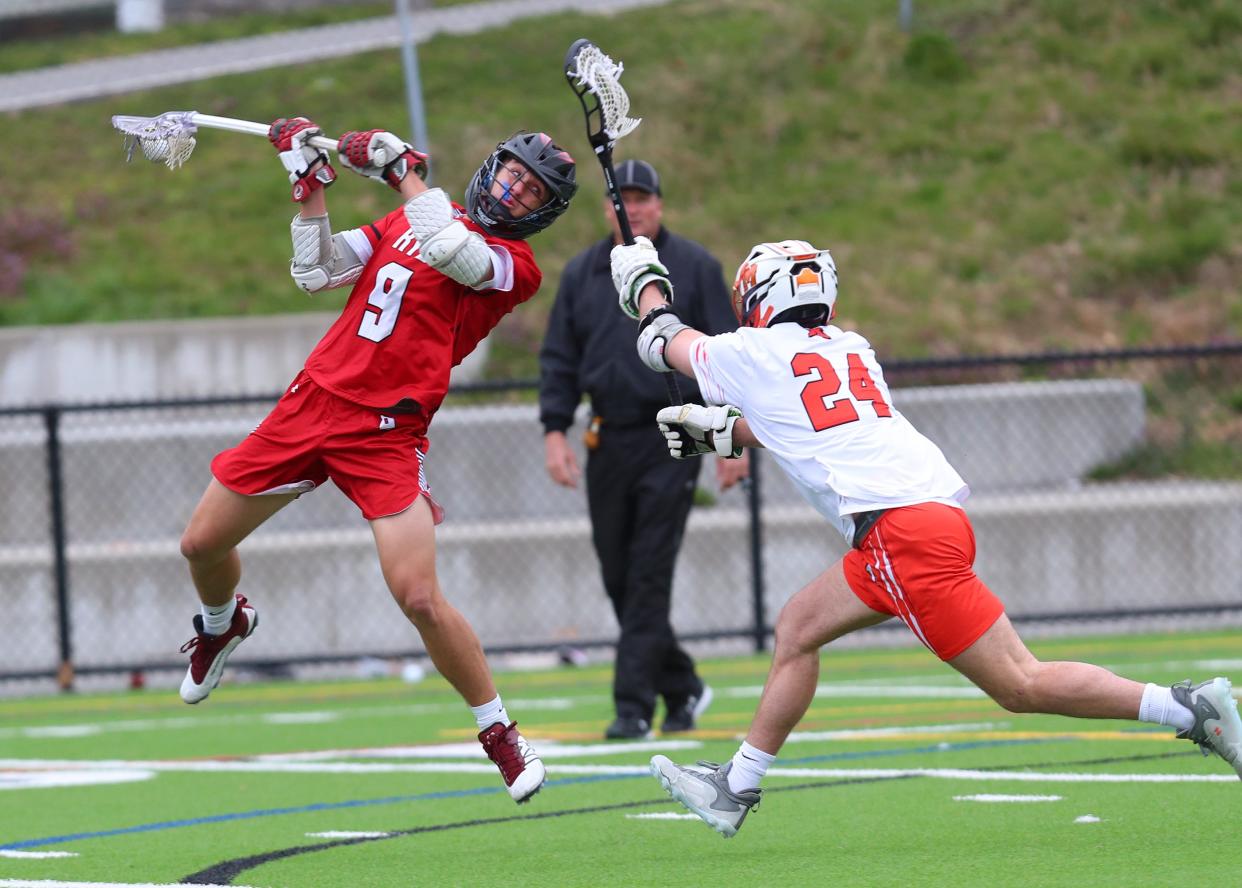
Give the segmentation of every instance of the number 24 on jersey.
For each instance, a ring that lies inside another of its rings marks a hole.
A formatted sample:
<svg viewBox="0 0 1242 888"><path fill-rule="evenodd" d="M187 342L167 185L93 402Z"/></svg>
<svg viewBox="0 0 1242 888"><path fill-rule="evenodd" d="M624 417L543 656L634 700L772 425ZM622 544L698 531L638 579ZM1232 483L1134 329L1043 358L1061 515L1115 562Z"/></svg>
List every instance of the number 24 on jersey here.
<svg viewBox="0 0 1242 888"><path fill-rule="evenodd" d="M891 408L874 382L860 354L850 353L846 355L848 367L848 393L838 397L844 387L841 377L826 356L812 352L795 354L791 361L791 369L795 378L810 377L801 391L801 399L812 426L817 432L858 421L860 417L858 406L860 402L869 402L877 417L892 417Z"/></svg>

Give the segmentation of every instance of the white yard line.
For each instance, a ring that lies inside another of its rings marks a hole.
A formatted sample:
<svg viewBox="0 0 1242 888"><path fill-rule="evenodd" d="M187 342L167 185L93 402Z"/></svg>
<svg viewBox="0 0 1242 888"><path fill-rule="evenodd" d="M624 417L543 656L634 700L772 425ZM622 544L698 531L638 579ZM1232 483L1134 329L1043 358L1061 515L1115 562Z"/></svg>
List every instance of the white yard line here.
<svg viewBox="0 0 1242 888"><path fill-rule="evenodd" d="M0 728L0 739L28 738L45 739L74 738L112 733L143 732L161 730L186 730L217 726L307 721L344 721L362 718L386 717L399 718L461 712L461 703L423 704L400 704L320 710L255 713L227 716L183 716L113 721L104 720L66 725L7 725ZM526 701L522 700L507 701L507 705L515 711L525 711L533 709L563 711L579 705L594 705L610 699L602 695L583 695L579 696Z"/></svg>
<svg viewBox="0 0 1242 888"><path fill-rule="evenodd" d="M452 762L396 764L336 762L324 763L229 761L163 761L135 762L115 760L93 761L0 759L0 771L99 772L142 769L159 772L221 773L226 772L262 773L435 773L494 774L495 766L489 762ZM1233 774L1085 773L977 770L946 768L907 768L885 769L863 768L778 767L767 771L768 777L856 779L884 779L915 777L954 780L1001 782L1172 783L1176 782L1236 784L1238 778ZM632 776L649 774L648 765L553 764L546 767L550 775Z"/></svg>
<svg viewBox="0 0 1242 888"><path fill-rule="evenodd" d="M1004 771L957 769L844 769L786 768L774 767L767 772L768 777L837 778L841 779L923 777L938 779L1005 782L1126 783L1222 783L1237 784L1239 778L1233 774L1166 774L1148 773L1126 774L1100 773L1046 773L1022 771Z"/></svg>
<svg viewBox="0 0 1242 888"><path fill-rule="evenodd" d="M975 686L903 685L819 684L814 695L818 698L857 698L862 697L895 699L910 698L935 698L956 699L981 698L986 695ZM761 685L750 686L727 688L716 692L728 697L739 698L758 698L763 690Z"/></svg>

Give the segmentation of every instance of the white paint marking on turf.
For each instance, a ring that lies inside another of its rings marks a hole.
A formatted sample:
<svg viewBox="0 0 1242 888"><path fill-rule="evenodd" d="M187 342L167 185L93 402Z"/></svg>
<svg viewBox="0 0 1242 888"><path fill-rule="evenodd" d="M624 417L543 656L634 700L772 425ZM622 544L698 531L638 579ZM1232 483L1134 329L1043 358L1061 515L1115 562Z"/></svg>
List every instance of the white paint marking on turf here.
<svg viewBox="0 0 1242 888"><path fill-rule="evenodd" d="M35 859L64 858L77 857L78 853L57 851L40 852L15 850L11 849L0 849L0 857L15 859Z"/></svg>
<svg viewBox="0 0 1242 888"><path fill-rule="evenodd" d="M144 761L140 762L60 760L55 761L0 759L0 774L6 769L14 771L42 771L52 768L69 770L77 773L110 772L120 769L140 767L159 772L233 773L383 774L388 773L434 773L495 774L495 765L487 761L397 764L334 762L322 763L231 761ZM589 775L622 775L649 774L649 766L571 765L552 765L547 768L550 773Z"/></svg>
<svg viewBox="0 0 1242 888"><path fill-rule="evenodd" d="M981 781L1120 783L1229 783L1236 786L1237 776L1220 774L1162 774L1150 773L1128 774L1096 773L1049 773L1002 771L981 771L962 769L850 769L777 768L768 769L768 777L796 777L800 778L831 777L847 779L854 778L880 778L921 777Z"/></svg>
<svg viewBox="0 0 1242 888"><path fill-rule="evenodd" d="M174 884L91 882L48 880L0 879L0 888L184 888L180 883ZM224 886L213 884L196 884L196 888L249 888L241 885Z"/></svg>
<svg viewBox="0 0 1242 888"><path fill-rule="evenodd" d="M849 698L865 697L878 698L932 698L955 699L980 698L986 696L981 690L973 686L962 686L958 687L926 685L893 686L853 685L834 685L822 684L817 687L815 697L820 698L830 697ZM759 697L762 692L762 686L747 686L724 689L723 694L730 697L745 698Z"/></svg>
<svg viewBox="0 0 1242 888"><path fill-rule="evenodd" d="M672 812L656 812L652 813L626 814L626 819L645 820L697 820L701 819L697 815L690 813L683 814Z"/></svg>
<svg viewBox="0 0 1242 888"><path fill-rule="evenodd" d="M22 729L23 736L30 738L42 739L53 738L75 738L96 735L103 732L99 725L66 725L62 726L53 726L31 727Z"/></svg>
<svg viewBox="0 0 1242 888"><path fill-rule="evenodd" d="M1076 823L1098 823L1103 821L1098 816L1092 815L1082 815L1074 819Z"/></svg>
<svg viewBox="0 0 1242 888"><path fill-rule="evenodd" d="M120 769L95 769L47 770L37 767L30 770L0 770L0 790L57 788L61 787L111 784L142 781L154 778L155 772L146 768Z"/></svg>
<svg viewBox="0 0 1242 888"><path fill-rule="evenodd" d="M494 766L489 762L451 762L396 764L335 762L323 763L301 762L215 761L105 761L0 759L0 771L45 771L53 769L82 772L140 769L163 772L321 773L328 774L353 773L437 773L494 774ZM1022 771L985 771L965 769L868 769L775 767L766 772L773 777L864 779L889 779L909 777L996 782L1135 783L1236 783L1237 776L1224 774L1094 773L1046 773ZM624 776L650 773L647 765L550 764L546 767L550 774Z"/></svg>
<svg viewBox="0 0 1242 888"><path fill-rule="evenodd" d="M40 725L6 725L0 728L0 740L22 737L51 738L69 738L92 735L98 733L149 732L159 730L182 730L231 725L260 724L266 716L257 712L226 716L192 716L158 717L54 726ZM461 704L412 704L403 703L342 709L333 711L340 720L381 717L401 718L459 712ZM535 708L562 710L579 706L593 706L612 698L600 695L580 695L546 701L516 701L522 709Z"/></svg>
<svg viewBox="0 0 1242 888"><path fill-rule="evenodd" d="M975 794L971 795L959 795L952 797L956 801L970 801L988 803L1023 803L1060 801L1064 797L1057 795L1017 795L995 794Z"/></svg>
<svg viewBox="0 0 1242 888"><path fill-rule="evenodd" d="M288 712L286 713L273 713L265 715L261 718L265 723L274 724L315 724L333 722L339 719L339 713L331 712Z"/></svg>
<svg viewBox="0 0 1242 888"><path fill-rule="evenodd" d="M794 732L788 738L787 742L807 742L844 739L864 739L874 737L885 737L890 738L895 736L929 734L962 733L986 730L995 730L1000 726L996 723L957 723L955 724L911 726L900 726L880 728L808 732Z"/></svg>
<svg viewBox="0 0 1242 888"><path fill-rule="evenodd" d="M519 698L512 701L506 701L506 707L513 706L515 711L542 710L564 711L573 708L578 702L573 698L528 699L524 700Z"/></svg>
<svg viewBox="0 0 1242 888"><path fill-rule="evenodd" d="M384 759L425 759L480 758L483 754L478 742L467 743L322 750L306 752L269 754L254 757L254 761L275 762L302 762L365 758ZM609 756L640 752L690 750L702 748L702 742L691 740L655 740L646 742L624 743L559 744L554 741L539 740L539 752L542 760L586 756Z"/></svg>
<svg viewBox="0 0 1242 888"><path fill-rule="evenodd" d="M324 831L307 833L304 835L314 838L340 839L357 838L380 838L390 836L391 833L383 831Z"/></svg>

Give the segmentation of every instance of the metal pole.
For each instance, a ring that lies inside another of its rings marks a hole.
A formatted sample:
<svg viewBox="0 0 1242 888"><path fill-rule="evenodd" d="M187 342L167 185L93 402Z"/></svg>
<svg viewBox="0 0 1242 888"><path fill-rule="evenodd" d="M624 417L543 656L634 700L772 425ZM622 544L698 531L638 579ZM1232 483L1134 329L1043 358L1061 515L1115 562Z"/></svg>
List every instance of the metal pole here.
<svg viewBox="0 0 1242 888"><path fill-rule="evenodd" d="M425 153L430 154L428 137L415 39L408 0L395 0L402 33L401 51L410 121L415 148ZM428 160L427 184L432 182L432 161Z"/></svg>
<svg viewBox="0 0 1242 888"><path fill-rule="evenodd" d="M914 0L899 0L899 21L901 30L907 33L911 31L914 11Z"/></svg>
<svg viewBox="0 0 1242 888"><path fill-rule="evenodd" d="M60 655L60 663L58 671L58 685L62 691L73 690L74 674L72 651L64 505L64 489L59 431L60 411L55 407L47 407L43 413L47 435L47 451L51 538L53 554L53 575L56 593Z"/></svg>
<svg viewBox="0 0 1242 888"><path fill-rule="evenodd" d="M755 652L761 652L766 649L765 596L763 570L763 553L761 519L760 463L761 459L758 450L750 449L750 474L747 484L749 503L753 626L752 630Z"/></svg>

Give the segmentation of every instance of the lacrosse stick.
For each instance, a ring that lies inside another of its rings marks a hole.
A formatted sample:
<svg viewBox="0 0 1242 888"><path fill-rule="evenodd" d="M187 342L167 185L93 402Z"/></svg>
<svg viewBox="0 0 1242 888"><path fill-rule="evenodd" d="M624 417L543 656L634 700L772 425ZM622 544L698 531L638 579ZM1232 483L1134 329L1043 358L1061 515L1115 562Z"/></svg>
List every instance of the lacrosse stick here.
<svg viewBox="0 0 1242 888"><path fill-rule="evenodd" d="M624 69L622 63L616 63L589 40L583 38L574 42L569 49L564 64L564 73L571 88L578 97L584 112L588 139L593 148L603 172L607 190L614 209L623 243L630 246L635 242L616 180L612 154L615 143L638 127L642 119L629 118L629 97L618 81ZM683 401L674 372L663 373L671 405L681 405Z"/></svg>
<svg viewBox="0 0 1242 888"><path fill-rule="evenodd" d="M170 111L155 117L144 117L117 115L111 118L112 126L125 135L125 147L127 151L127 161L131 160L136 147L140 147L145 157L154 162L164 162L171 170L180 167L188 160L196 144L195 133L199 126L268 137L269 125L249 121L190 112ZM313 136L306 141L311 145L324 150L336 150L338 141L324 136Z"/></svg>

